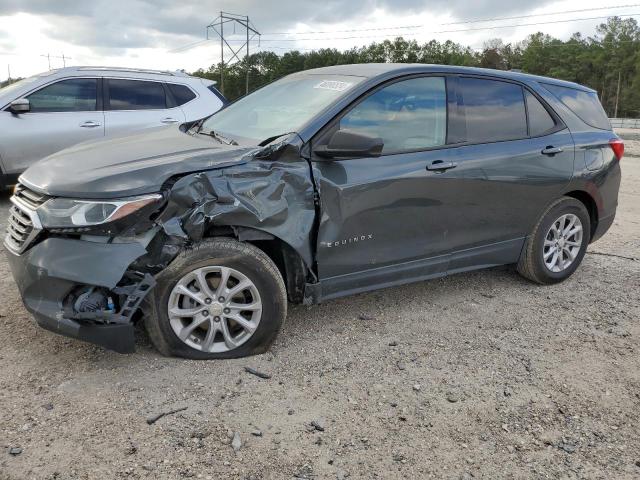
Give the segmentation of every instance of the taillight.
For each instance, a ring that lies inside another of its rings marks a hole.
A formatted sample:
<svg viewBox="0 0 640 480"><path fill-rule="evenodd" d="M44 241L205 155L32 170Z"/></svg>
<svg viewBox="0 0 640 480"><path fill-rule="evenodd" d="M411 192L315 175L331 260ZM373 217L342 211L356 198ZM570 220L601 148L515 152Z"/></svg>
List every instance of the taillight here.
<svg viewBox="0 0 640 480"><path fill-rule="evenodd" d="M609 140L609 144L613 151L618 161L619 160L620 161L623 156L624 152L624 143L621 138L617 138Z"/></svg>

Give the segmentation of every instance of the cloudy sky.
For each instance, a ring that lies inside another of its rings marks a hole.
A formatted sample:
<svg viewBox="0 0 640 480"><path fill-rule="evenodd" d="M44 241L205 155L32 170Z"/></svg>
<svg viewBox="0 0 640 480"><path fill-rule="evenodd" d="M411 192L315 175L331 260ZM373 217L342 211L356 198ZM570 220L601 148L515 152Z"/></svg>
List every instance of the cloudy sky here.
<svg viewBox="0 0 640 480"><path fill-rule="evenodd" d="M220 60L219 40L205 40L206 25L216 18L220 10L249 15L256 29L262 34L260 43L252 42L252 52L262 49L282 53L290 49L306 50L323 47L349 48L400 35L421 41L450 39L480 49L487 40L499 37L506 42L522 40L528 34L540 31L565 39L577 30L590 36L607 15L634 16L640 20L640 3L627 0L384 0L165 0L0 0L0 80L7 78L9 66L12 77L31 75L63 64L62 55L67 56L67 65L100 65L193 70L210 65ZM231 44L238 47L245 32L237 27Z"/></svg>

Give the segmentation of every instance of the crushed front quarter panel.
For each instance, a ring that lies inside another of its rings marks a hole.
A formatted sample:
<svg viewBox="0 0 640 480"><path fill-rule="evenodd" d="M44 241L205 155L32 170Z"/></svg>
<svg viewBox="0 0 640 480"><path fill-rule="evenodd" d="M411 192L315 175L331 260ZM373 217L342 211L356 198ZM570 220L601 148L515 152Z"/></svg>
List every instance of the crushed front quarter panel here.
<svg viewBox="0 0 640 480"><path fill-rule="evenodd" d="M298 140L296 136L292 142L284 142L277 148L269 147L268 158L262 158L262 150L256 151L246 163L186 175L179 178L172 187L168 195L167 205L158 219L166 235L176 240L180 239L186 244L190 242L195 243L202 239L212 227L232 226L253 228L273 235L291 246L300 256L309 268L313 263L313 228L316 214L314 188L308 162L300 157Z"/></svg>

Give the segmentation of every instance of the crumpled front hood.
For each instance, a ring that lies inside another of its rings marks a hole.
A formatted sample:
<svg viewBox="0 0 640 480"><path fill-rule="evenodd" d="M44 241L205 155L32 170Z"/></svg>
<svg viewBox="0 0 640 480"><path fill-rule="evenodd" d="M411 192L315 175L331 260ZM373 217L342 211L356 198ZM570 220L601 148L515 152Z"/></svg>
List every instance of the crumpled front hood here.
<svg viewBox="0 0 640 480"><path fill-rule="evenodd" d="M37 163L25 171L19 179L28 186L51 196L83 198L113 198L157 192L166 180L175 174L187 173L240 163L248 160L247 154L257 148L222 145L212 138L204 135L185 135L176 125L151 129L125 136L82 143L54 154Z"/></svg>

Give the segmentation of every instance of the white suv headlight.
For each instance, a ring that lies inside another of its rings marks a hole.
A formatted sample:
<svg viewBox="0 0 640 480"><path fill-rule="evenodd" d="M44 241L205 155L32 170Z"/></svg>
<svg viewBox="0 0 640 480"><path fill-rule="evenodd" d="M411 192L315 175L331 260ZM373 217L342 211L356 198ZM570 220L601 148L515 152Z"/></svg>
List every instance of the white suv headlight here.
<svg viewBox="0 0 640 480"><path fill-rule="evenodd" d="M54 198L47 201L36 210L43 227L48 228L68 228L92 226L115 221L131 214L146 206L161 200L162 196L157 194L112 200L83 200L60 198Z"/></svg>

